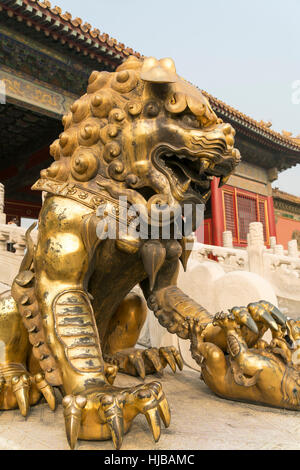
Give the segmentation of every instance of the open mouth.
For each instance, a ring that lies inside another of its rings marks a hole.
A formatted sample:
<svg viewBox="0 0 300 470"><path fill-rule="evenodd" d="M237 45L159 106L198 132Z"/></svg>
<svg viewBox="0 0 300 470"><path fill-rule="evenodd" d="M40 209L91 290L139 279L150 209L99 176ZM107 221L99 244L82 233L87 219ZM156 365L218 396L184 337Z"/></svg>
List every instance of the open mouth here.
<svg viewBox="0 0 300 470"><path fill-rule="evenodd" d="M210 191L210 183L214 176L220 176L224 174L224 170L219 163L221 161L222 149L214 148L214 150L204 150L196 153L196 155L184 149L177 150L165 147L154 152L153 161L156 167L167 176L173 193L177 200L182 200L189 194L196 197L201 200Z"/></svg>
<svg viewBox="0 0 300 470"><path fill-rule="evenodd" d="M284 337L284 338L288 345L289 349L294 350L295 348L294 342L287 333Z"/></svg>

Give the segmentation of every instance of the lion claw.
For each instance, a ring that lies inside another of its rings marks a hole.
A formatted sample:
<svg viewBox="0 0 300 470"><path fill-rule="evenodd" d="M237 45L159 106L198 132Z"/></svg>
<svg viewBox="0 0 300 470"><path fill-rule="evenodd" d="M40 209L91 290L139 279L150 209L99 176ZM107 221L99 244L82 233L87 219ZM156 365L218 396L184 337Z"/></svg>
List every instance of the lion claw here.
<svg viewBox="0 0 300 470"><path fill-rule="evenodd" d="M43 395L49 406L52 411L55 411L56 406L56 402L55 395L53 388L49 385L45 378L44 374L40 373L34 377L34 378L36 385L38 389Z"/></svg>
<svg viewBox="0 0 300 470"><path fill-rule="evenodd" d="M78 438L80 430L81 423L82 409L86 406L87 402L86 397L78 395L79 396L69 395L64 397L63 401L65 424L67 437L70 447L72 450L75 448Z"/></svg>
<svg viewBox="0 0 300 470"><path fill-rule="evenodd" d="M111 436L115 447L118 451L121 448L123 440L124 430L123 407L123 404L118 401L116 397L113 397L109 395L102 396L100 401L106 422L110 428Z"/></svg>
<svg viewBox="0 0 300 470"><path fill-rule="evenodd" d="M262 300L263 301L259 301L259 303L266 311L270 313L277 323L282 326L285 326L287 321L287 317L275 306L269 302Z"/></svg>
<svg viewBox="0 0 300 470"><path fill-rule="evenodd" d="M168 364L174 373L176 373L176 365L182 372L183 368L183 361L181 355L176 349L175 347L160 347L159 352L162 357Z"/></svg>
<svg viewBox="0 0 300 470"><path fill-rule="evenodd" d="M139 352L135 353L137 354L130 354L129 356L129 360L132 364L136 370L138 375L144 380L146 375L145 366L143 358L141 353Z"/></svg>
<svg viewBox="0 0 300 470"><path fill-rule="evenodd" d="M152 348L144 351L144 354L145 356L154 367L157 373L161 373L163 369L163 365L162 365L159 352L157 348Z"/></svg>
<svg viewBox="0 0 300 470"><path fill-rule="evenodd" d="M161 418L166 428L170 425L170 412L168 403L166 398L162 390L162 385L158 382L154 382L147 385L147 388L141 389L137 392L138 407L141 413L145 415L146 418L153 435L155 442L159 440L161 433Z"/></svg>
<svg viewBox="0 0 300 470"><path fill-rule="evenodd" d="M234 307L227 313L221 312L216 314L213 320L213 325L227 329L235 329L245 325L252 333L258 336L267 329L270 328L274 334L279 333L281 327L286 325L287 319L274 305L266 301L261 301L259 302L251 303L246 307Z"/></svg>
<svg viewBox="0 0 300 470"><path fill-rule="evenodd" d="M29 409L29 396L30 378L25 373L21 376L14 376L11 381L12 386L12 390L14 394L19 408L22 416L25 417L28 415Z"/></svg>
<svg viewBox="0 0 300 470"><path fill-rule="evenodd" d="M230 311L239 326L247 326L254 334L258 334L259 333L258 328L254 320L250 314L247 308L241 307L235 307L230 310Z"/></svg>
<svg viewBox="0 0 300 470"><path fill-rule="evenodd" d="M111 364L117 364L120 372L127 373L131 375L138 376L144 380L147 374L157 373L161 374L164 368L168 365L175 374L177 366L179 370L183 370L183 360L180 354L174 346L170 347L152 348L143 350L141 349L131 349L120 351L112 355L105 355L105 361Z"/></svg>

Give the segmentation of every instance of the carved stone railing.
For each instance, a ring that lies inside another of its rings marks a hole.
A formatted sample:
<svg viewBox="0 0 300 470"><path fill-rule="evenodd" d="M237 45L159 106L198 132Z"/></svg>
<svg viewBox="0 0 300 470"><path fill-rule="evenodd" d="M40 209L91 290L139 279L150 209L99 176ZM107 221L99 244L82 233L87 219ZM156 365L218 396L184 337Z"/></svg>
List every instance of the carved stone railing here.
<svg viewBox="0 0 300 470"><path fill-rule="evenodd" d="M12 225L0 224L0 283L7 285L11 285L12 282L17 273L23 257L25 252L26 245L25 244L25 230L19 227ZM15 252L8 251L8 244L14 248Z"/></svg>
<svg viewBox="0 0 300 470"><path fill-rule="evenodd" d="M195 249L190 258L195 261L202 262L206 261L217 262L223 269L225 273L236 271L247 271L259 275L271 285L278 300L279 306L286 310L292 316L300 316L300 258L296 240L289 241L287 250L281 245L277 244L276 237L271 237L269 249L264 244L263 225L259 222L254 222L249 225L248 244L245 249L238 248L234 248L232 244L232 237L231 232L224 232L223 237L223 247L206 245L199 243L195 243Z"/></svg>
<svg viewBox="0 0 300 470"><path fill-rule="evenodd" d="M0 224L0 283L6 285L10 286L18 271L26 249L25 237L26 229L16 226L17 225ZM32 237L36 243L37 231L32 232L32 233ZM14 252L8 250L9 247L14 249Z"/></svg>
<svg viewBox="0 0 300 470"><path fill-rule="evenodd" d="M22 260L24 256L26 247L25 238L26 229L19 227L14 224L6 224L6 216L4 212L4 186L0 183L0 284L10 286L18 271ZM37 232L33 232L33 238L36 239ZM9 250L11 247L13 251Z"/></svg>
<svg viewBox="0 0 300 470"><path fill-rule="evenodd" d="M248 269L248 255L246 250L231 248L217 246L207 245L199 243L195 243L194 250L192 254L192 258L196 260L202 261L206 261L210 259L213 259L221 264L225 271L240 270L244 270Z"/></svg>

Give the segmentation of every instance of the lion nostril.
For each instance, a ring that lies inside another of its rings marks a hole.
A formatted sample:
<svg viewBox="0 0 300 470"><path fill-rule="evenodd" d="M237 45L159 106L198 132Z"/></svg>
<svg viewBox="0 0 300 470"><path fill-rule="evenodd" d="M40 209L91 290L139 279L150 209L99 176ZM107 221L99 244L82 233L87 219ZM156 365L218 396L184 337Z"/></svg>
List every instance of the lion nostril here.
<svg viewBox="0 0 300 470"><path fill-rule="evenodd" d="M233 147L234 143L234 137L231 135L227 135L226 138L226 143L228 147Z"/></svg>
<svg viewBox="0 0 300 470"><path fill-rule="evenodd" d="M229 124L225 124L223 127L223 132L226 136L232 134L233 129L231 125Z"/></svg>

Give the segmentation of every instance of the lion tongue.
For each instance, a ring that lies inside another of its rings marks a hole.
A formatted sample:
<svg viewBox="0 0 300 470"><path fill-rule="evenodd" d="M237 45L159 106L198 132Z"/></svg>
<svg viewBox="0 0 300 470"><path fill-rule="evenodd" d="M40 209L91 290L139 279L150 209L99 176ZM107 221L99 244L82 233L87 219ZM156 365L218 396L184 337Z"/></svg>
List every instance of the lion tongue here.
<svg viewBox="0 0 300 470"><path fill-rule="evenodd" d="M196 171L194 171L187 166L181 161L176 161L172 160L171 164L178 167L181 171L180 173L181 173L179 177L181 181L179 181L183 184L186 182L186 178L184 178L184 174L189 180L195 180L196 178ZM177 171L177 175L179 175L179 171L178 173Z"/></svg>

